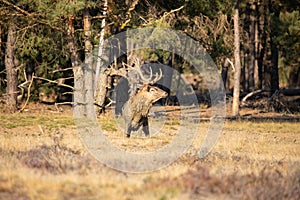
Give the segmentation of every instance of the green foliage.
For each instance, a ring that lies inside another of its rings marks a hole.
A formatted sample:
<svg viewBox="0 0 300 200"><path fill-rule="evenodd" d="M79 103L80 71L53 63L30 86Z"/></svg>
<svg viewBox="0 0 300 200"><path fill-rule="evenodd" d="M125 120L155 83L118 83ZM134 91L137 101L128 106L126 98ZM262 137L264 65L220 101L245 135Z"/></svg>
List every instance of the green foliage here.
<svg viewBox="0 0 300 200"><path fill-rule="evenodd" d="M300 15L298 9L297 11L287 12L282 12L280 15L280 19L279 23L280 23L279 29L280 33L277 39L279 44L281 48L281 56L283 57L283 61L285 65L290 66L297 66L297 64L299 68L299 63L300 41Z"/></svg>
<svg viewBox="0 0 300 200"><path fill-rule="evenodd" d="M28 66L33 66L35 75L52 80L73 76L71 71L60 71L70 67L70 55L67 38L67 21L70 16L74 16L75 40L81 58L84 59L84 40L82 16L84 9L88 9L92 17L101 16L103 3L101 0L86 1L80 0L69 1L65 0L56 1L48 0L39 1L35 0L6 0L20 9L0 1L0 25L3 32L1 36L0 65L0 72L4 70L4 59L6 35L9 24L14 23L18 26L16 47L19 63L24 64L20 71L25 71ZM117 1L108 1L108 16L105 36L108 37L127 28L152 27L172 28L188 34L207 50L219 67L226 57L232 57L233 49L232 40L233 36L231 16L234 1L228 0L182 0L174 1L170 0L162 1L156 0L140 1L128 14L128 10L133 1ZM279 69L283 72L298 71L289 69L299 67L300 35L299 1L289 1L277 0L272 2L271 18L272 38L279 46L280 56ZM159 61L166 64L171 58L170 52L147 49L139 52L140 56L149 61ZM92 35L90 39L94 45L98 44L101 27L101 18L93 18L92 23ZM160 33L145 35L143 43L160 42L161 37ZM178 69L188 71L191 66L182 59L177 59L178 63L173 63ZM45 81L41 81L33 86L32 90L37 91L40 84L44 87L49 85ZM240 7L243 12L249 5L249 1L240 1ZM249 21L241 11L241 25L246 26ZM0 76L0 89L5 87L5 77L3 72ZM19 73L19 82L25 82L24 73ZM265 8L261 5L258 11L262 17ZM175 36L169 35L171 41L178 42ZM243 34L242 42L248 40ZM280 15L275 15L275 11L279 11ZM185 6L177 11L173 10Z"/></svg>
<svg viewBox="0 0 300 200"><path fill-rule="evenodd" d="M70 14L73 15L79 12L85 8L85 0L78 0L76 1L72 1L68 2L64 1L59 1L59 2L55 4L55 9L53 9L51 13L53 17L65 17Z"/></svg>
<svg viewBox="0 0 300 200"><path fill-rule="evenodd" d="M230 0L187 0L186 2L185 0L186 8L186 14L190 16L191 17L198 16L201 14L205 15L211 18L213 17L217 17L219 13L221 13L231 15L233 4L234 2Z"/></svg>

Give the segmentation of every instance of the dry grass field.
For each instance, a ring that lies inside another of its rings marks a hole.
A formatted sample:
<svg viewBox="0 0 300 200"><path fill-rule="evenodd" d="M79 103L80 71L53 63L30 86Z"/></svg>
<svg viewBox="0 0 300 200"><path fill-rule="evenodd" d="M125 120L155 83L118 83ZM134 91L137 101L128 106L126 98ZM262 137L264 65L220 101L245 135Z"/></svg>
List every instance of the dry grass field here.
<svg viewBox="0 0 300 200"><path fill-rule="evenodd" d="M236 121L226 121L221 135L215 147L209 155L203 159L198 159L196 154L202 144L209 122L199 122L199 130L192 145L177 161L162 169L153 172L134 174L120 172L107 167L96 160L87 152L82 143L75 127L71 110L66 107L62 113L55 112L54 108L47 106L36 108L30 104L27 112L15 114L8 114L0 113L0 199L40 199L72 199L76 200L121 199L127 200L143 199L147 200L154 199L160 200L177 199L300 199L300 127L298 122L275 122L271 120L262 122ZM134 136L128 139L124 137L112 115L108 115L99 117L99 122L106 135L113 144L127 151L153 151L163 146L169 142L176 131L177 120L167 122L161 132L147 139Z"/></svg>

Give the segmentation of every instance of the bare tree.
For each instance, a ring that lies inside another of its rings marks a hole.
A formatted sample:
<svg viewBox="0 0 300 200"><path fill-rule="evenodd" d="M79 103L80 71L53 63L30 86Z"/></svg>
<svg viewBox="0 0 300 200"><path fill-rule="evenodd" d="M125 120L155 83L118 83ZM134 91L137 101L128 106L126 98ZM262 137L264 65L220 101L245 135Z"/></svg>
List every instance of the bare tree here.
<svg viewBox="0 0 300 200"><path fill-rule="evenodd" d="M239 105L240 85L240 78L241 72L240 53L240 42L239 23L239 0L236 0L234 8L234 13L233 17L234 23L234 54L235 62L234 81L234 89L233 96L232 111L232 115L234 116L238 116L239 114Z"/></svg>

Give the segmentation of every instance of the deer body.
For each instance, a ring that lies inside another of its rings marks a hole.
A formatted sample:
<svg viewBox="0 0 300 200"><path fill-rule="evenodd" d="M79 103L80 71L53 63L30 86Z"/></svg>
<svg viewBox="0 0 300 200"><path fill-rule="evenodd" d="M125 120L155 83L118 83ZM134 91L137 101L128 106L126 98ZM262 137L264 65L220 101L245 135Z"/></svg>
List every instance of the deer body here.
<svg viewBox="0 0 300 200"><path fill-rule="evenodd" d="M124 104L122 111L125 123L125 130L128 138L129 137L130 137L131 132L134 131L138 130L140 133L141 129L144 132L145 136L149 136L148 117L149 110L153 103L162 98L163 98L167 97L167 93L158 87L147 84L133 96Z"/></svg>

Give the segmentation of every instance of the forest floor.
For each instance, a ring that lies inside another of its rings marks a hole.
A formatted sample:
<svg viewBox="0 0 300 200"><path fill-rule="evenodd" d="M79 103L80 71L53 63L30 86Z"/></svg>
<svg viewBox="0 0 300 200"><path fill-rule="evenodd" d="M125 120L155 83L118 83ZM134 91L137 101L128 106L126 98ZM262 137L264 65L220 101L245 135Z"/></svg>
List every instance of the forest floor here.
<svg viewBox="0 0 300 200"><path fill-rule="evenodd" d="M203 143L207 129L210 125L209 119L197 122L198 130L190 147L173 163L156 171L144 173L127 173L112 169L101 163L91 156L81 140L74 123L72 110L68 107L61 107L64 112L58 112L54 106L34 104L29 104L24 112L15 114L0 113L0 199L77 199L159 199L163 200L168 199L300 199L300 129L299 122L272 120L274 116L283 117L287 115L245 109L240 112L242 116L256 116L267 117L271 119L262 121L240 120L226 120L221 134L216 145L208 155L202 159L197 158L197 153ZM110 142L124 151L133 152L152 152L170 143L178 131L179 122L176 118L176 107L167 107L168 116L175 115L169 119L157 120L164 123L163 128L154 120L150 121L150 126L155 126L159 130L151 138L144 138L134 135L130 138L125 138L119 120L109 113L99 117L98 121ZM202 109L203 118L208 119L210 110ZM299 115L293 115L288 117L299 117Z"/></svg>

